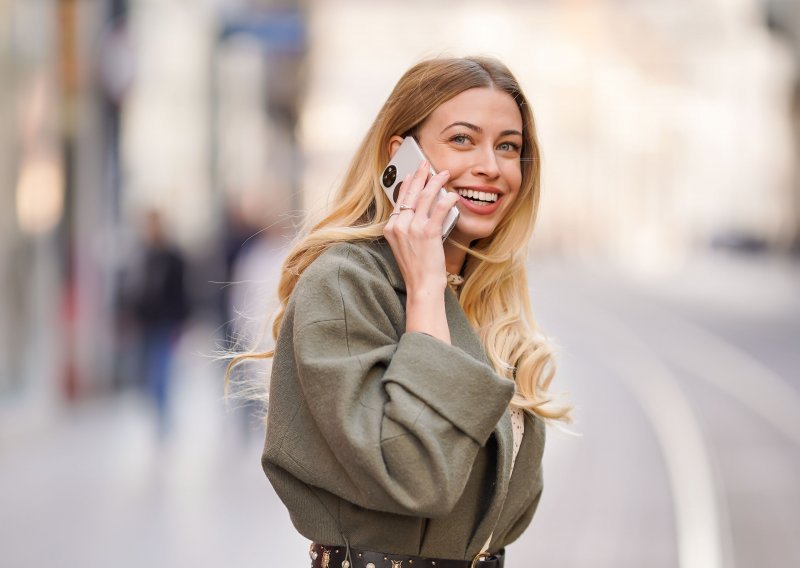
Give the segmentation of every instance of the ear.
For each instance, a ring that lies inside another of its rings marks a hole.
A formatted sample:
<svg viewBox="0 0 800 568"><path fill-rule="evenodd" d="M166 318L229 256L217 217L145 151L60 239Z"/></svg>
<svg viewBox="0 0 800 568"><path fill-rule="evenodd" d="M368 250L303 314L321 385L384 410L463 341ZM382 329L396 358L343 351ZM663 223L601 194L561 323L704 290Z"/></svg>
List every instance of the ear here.
<svg viewBox="0 0 800 568"><path fill-rule="evenodd" d="M390 138L388 150L389 150L390 160L394 156L397 151L402 143L404 139L403 137L395 135Z"/></svg>

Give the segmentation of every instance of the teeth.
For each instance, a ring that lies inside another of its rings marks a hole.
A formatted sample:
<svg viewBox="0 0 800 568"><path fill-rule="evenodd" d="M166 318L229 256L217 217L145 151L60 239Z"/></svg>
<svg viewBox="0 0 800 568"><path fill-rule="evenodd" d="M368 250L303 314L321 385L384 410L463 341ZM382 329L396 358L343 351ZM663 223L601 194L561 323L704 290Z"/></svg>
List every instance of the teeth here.
<svg viewBox="0 0 800 568"><path fill-rule="evenodd" d="M490 193L486 192L476 191L468 189L458 189L457 192L460 195L469 199L482 201L491 203L497 201L498 195L494 193Z"/></svg>

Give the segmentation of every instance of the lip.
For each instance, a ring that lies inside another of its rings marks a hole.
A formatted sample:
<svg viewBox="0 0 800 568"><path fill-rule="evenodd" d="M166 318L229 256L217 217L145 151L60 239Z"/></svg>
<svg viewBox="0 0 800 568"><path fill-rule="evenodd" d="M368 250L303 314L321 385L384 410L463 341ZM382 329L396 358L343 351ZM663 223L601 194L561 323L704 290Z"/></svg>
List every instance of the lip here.
<svg viewBox="0 0 800 568"><path fill-rule="evenodd" d="M496 194L498 197L496 201L487 205L476 205L471 200L459 195L459 202L461 206L471 212L481 215L489 215L495 212L499 206L504 196L503 193L494 187L488 186L459 186L453 189L457 193L457 189L467 189L475 191L479 191Z"/></svg>

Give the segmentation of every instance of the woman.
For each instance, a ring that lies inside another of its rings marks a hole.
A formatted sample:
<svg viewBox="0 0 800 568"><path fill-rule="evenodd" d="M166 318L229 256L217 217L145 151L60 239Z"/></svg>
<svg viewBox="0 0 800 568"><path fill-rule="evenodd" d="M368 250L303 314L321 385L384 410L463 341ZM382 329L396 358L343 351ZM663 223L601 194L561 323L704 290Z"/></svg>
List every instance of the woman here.
<svg viewBox="0 0 800 568"><path fill-rule="evenodd" d="M433 59L414 66L400 80L365 137L334 199L332 211L301 238L286 260L279 288L281 309L272 329L277 341L274 352L242 354L231 361L273 357L266 444L262 460L264 470L300 533L311 540L312 567L389 568L503 566L503 547L517 538L529 523L540 499L544 420L568 420L568 408L554 407L546 394L554 369L551 353L536 329L528 301L525 262L539 197L539 154L530 107L507 67L491 58ZM407 135L414 136L439 175L429 176L427 163L403 182L395 208L380 187L381 172ZM446 241L441 238L442 221L452 205L459 207L460 218ZM440 187L448 194L434 204Z"/></svg>

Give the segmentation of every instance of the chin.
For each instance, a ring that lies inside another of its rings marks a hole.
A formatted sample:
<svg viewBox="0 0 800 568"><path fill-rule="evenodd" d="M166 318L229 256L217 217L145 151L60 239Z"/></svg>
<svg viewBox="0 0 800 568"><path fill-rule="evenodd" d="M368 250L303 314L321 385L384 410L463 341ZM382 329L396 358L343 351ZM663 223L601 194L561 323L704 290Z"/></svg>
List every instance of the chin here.
<svg viewBox="0 0 800 568"><path fill-rule="evenodd" d="M495 227L486 227L476 226L470 223L465 226L458 222L456 226L450 235L463 244L468 245L477 240L485 238L493 234Z"/></svg>

